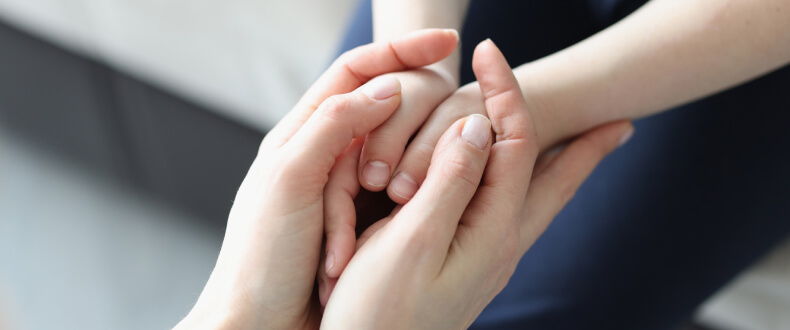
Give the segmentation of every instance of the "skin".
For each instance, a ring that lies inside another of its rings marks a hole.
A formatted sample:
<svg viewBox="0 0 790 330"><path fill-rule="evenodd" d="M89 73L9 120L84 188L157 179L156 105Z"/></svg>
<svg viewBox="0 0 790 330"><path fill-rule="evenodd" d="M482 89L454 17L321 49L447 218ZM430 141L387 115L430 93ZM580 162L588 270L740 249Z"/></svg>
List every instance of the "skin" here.
<svg viewBox="0 0 790 330"><path fill-rule="evenodd" d="M544 151L591 128L614 120L640 118L710 95L745 82L786 65L790 60L790 4L783 0L653 0L624 20L569 48L534 62L526 63L512 70L520 85L520 91L532 115L539 149ZM424 182L440 137L455 121L468 115L485 113L484 99L477 81L460 88L436 108L417 132L411 130L409 125L383 127L378 134L385 135L397 146L415 136L404 150L375 144L364 145L365 153L361 156L360 165L373 158L388 162L393 174L387 189L389 197L397 203L406 203ZM391 38L410 29L442 22L448 28L459 28L467 2L440 1L428 7L421 1L374 1L374 24L377 38ZM328 214L326 253L335 256L335 262L326 265L329 283L342 273L353 252L352 217ZM410 11L430 12L404 19ZM454 16L443 20L432 20L441 14ZM425 96L404 94L404 99Z"/></svg>
<svg viewBox="0 0 790 330"><path fill-rule="evenodd" d="M389 120L366 136L358 163L359 168L358 177L359 184L368 191L377 192L388 188L396 165L406 149L409 138L417 132L426 120L443 101L458 89L459 83L460 50L456 50L448 57L434 64L415 70L390 74L401 81L403 99L397 110ZM406 0L402 1L374 1L374 41L392 40L412 31L435 27L446 27L459 30L464 18L468 0L441 0L435 1ZM344 218L348 221L331 221L326 224L333 227L327 230L326 255L325 270L331 279L337 279L353 254L355 247L355 223L349 218ZM400 183L416 187L417 182L409 178L400 177ZM371 165L384 164L376 170L371 170ZM444 128L449 127L449 122Z"/></svg>
<svg viewBox="0 0 790 330"><path fill-rule="evenodd" d="M544 159L536 168L537 148L533 123L516 81L504 57L490 40L478 45L474 59L474 69L481 82L480 86L490 123L484 129L494 133L484 144L474 145L464 139L464 133L475 115L458 120L444 133L438 144L425 183L412 200L366 230L361 236L354 256L335 287L327 304L321 326L327 329L466 329L483 309L507 283L521 257L569 199L599 161L631 133L630 122L620 122L604 126L585 135L553 158ZM359 186L354 177L358 146L352 145L333 171L328 188L334 185ZM353 209L353 196L346 196L346 204Z"/></svg>
<svg viewBox="0 0 790 330"><path fill-rule="evenodd" d="M362 137L388 119L400 103L400 83L391 77L370 78L390 72L408 70L433 63L449 55L458 43L457 34L452 31L430 30L417 32L399 40L360 47L341 56L311 88L288 115L266 136L254 161L238 192L229 217L225 238L215 267L198 301L190 313L176 328L217 328L296 329L317 327L322 313L313 289L321 251L324 207L323 191L336 160L353 139Z"/></svg>
<svg viewBox="0 0 790 330"><path fill-rule="evenodd" d="M394 114L401 98L401 83L390 76L371 77L430 64L450 54L458 41L455 32L429 29L395 41L364 46L341 56L267 137L240 188L229 218L225 239L215 268L192 312L175 328L247 329L358 328L389 329L416 326L450 328L467 326L508 280L518 260L604 156L631 134L633 127L625 121L602 126L576 140L561 153L536 164L537 144L529 113L505 59L490 40L479 47L475 67L491 120L477 114L457 121L442 137L425 183L412 202L373 224L359 240L360 249L351 261L325 311L319 306L314 287L321 250L324 217L332 186L354 183L359 190L356 171L364 137ZM439 307L428 312L424 304ZM391 277L393 270L403 276Z"/></svg>
<svg viewBox="0 0 790 330"><path fill-rule="evenodd" d="M381 191L387 187L394 168L390 164L396 164L405 149L408 138L406 132L415 133L436 107L459 87L460 50L456 51L441 61L417 70L390 74L402 82L404 97L397 111L386 123L369 134L366 138L359 164L359 180L363 187L370 191ZM445 26L458 30L462 24L468 0L443 0L433 1L406 0L374 2L374 40L379 41L391 40L411 31L426 28ZM450 16L444 13L451 10Z"/></svg>

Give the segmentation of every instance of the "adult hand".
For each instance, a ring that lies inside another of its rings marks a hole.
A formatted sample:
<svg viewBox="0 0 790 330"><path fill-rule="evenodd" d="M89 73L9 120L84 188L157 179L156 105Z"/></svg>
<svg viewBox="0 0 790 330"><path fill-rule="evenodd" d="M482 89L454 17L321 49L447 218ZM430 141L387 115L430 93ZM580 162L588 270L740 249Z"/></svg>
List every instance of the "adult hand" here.
<svg viewBox="0 0 790 330"><path fill-rule="evenodd" d="M216 266L196 305L178 328L262 328L283 329L316 328L320 320L321 311L313 294L317 266L321 252L324 206L323 190L336 159L354 138L362 137L388 119L399 104L401 89L399 81L393 77L381 77L368 81L373 77L392 72L415 69L438 61L452 53L458 41L455 31L428 30L417 32L397 41L369 45L350 51L339 58L305 95L291 112L266 136L254 161L238 192L230 214L226 233Z"/></svg>
<svg viewBox="0 0 790 330"><path fill-rule="evenodd" d="M401 102L395 113L381 125L355 144L347 151L355 153L355 176L343 176L347 180L341 185L350 189L366 188L361 194L373 196L367 192L377 192L386 189L392 175L392 170L402 156L408 142L438 105L458 88L457 76L439 67L430 66L414 70L388 74L401 82ZM329 280L336 279L350 259L354 251L355 234L354 229L356 222L353 215L356 210L348 198L343 199L335 189L328 189L327 194L334 195L327 200L327 214L332 220L326 222L327 228L325 272ZM395 181L395 187L412 182ZM371 207L380 208L381 204L375 203ZM369 210L375 214L378 210ZM338 229L337 225L345 226Z"/></svg>
<svg viewBox="0 0 790 330"><path fill-rule="evenodd" d="M355 213L379 215L381 210L392 207L386 203L356 203L356 209L351 196L359 196L363 200L379 198L378 194L368 193L381 191L387 188L394 169L404 152L409 139L417 132L436 107L458 88L459 73L456 67L455 72L446 65L435 64L414 70L388 74L401 82L401 103L393 115L377 128L355 143L347 152L355 154L346 158L355 160L357 176L342 176L346 181L335 183L332 188L327 189L326 209L329 220L325 222L326 226L325 257L319 278L324 280L321 284L327 283L332 286L354 253L356 237L355 230L357 223ZM394 183L395 191L401 186L414 184L401 178ZM354 190L350 195L347 190ZM366 189L360 192L359 187Z"/></svg>
<svg viewBox="0 0 790 330"><path fill-rule="evenodd" d="M519 260L603 157L616 148L633 130L629 122L620 122L598 128L577 139L556 156L542 160L533 172L538 149L530 116L516 81L504 58L492 42L485 41L476 48L473 64L490 121L479 115L470 116L455 122L442 136L433 155L426 179L412 200L369 228L357 241L357 251L340 277L325 309L322 327L344 329L424 328L429 329L466 328L509 280ZM355 156L360 145L359 141L350 146L337 162L327 187L353 173ZM492 140L491 128L496 135Z"/></svg>
<svg viewBox="0 0 790 330"><path fill-rule="evenodd" d="M470 83L456 90L437 106L435 101L444 87L438 90L422 84L428 80L425 72L418 83L423 87L415 90L412 99L418 99L412 108L405 107L408 96L403 98L404 103L392 117L366 139L355 141L347 151L346 163L350 163L352 157L358 164L354 171L359 171L356 177L335 174L338 180L331 180L326 192L326 205L325 226L326 236L324 258L318 277L321 302L324 306L338 278L356 251L357 229L381 218L363 219L358 217L362 214L379 215L378 210L392 207L378 196L371 196L370 191L380 191L384 189L391 200L402 205L411 199L425 179L436 146L443 133L456 121L473 114L486 115L484 99L478 82ZM447 72L438 67L432 74L434 81L443 76L448 77ZM525 99L534 121L536 105ZM546 147L540 143L540 135L536 133L539 147ZM436 106L434 111L426 110L426 106ZM376 181L378 185L371 185L370 181ZM546 121L538 120L544 126ZM367 203L372 198L375 202Z"/></svg>

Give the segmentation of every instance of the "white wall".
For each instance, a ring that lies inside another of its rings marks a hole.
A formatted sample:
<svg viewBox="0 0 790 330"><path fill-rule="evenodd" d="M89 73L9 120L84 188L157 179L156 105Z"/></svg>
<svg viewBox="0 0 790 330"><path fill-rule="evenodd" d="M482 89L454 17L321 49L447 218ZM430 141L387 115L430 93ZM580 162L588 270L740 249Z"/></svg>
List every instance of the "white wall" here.
<svg viewBox="0 0 790 330"><path fill-rule="evenodd" d="M160 87L223 112L223 114L264 130L269 128L287 112L306 88L325 69L335 52L349 19L355 0L47 0L0 0L0 19L27 30L75 51L92 56Z"/></svg>

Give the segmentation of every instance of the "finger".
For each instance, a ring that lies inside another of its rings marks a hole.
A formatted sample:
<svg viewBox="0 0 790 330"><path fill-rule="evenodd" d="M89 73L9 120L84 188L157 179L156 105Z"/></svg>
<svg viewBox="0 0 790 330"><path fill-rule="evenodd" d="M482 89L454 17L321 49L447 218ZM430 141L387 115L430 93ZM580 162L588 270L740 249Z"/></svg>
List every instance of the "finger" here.
<svg viewBox="0 0 790 330"><path fill-rule="evenodd" d="M326 272L324 267L318 267L317 281L318 285L318 290L319 302L322 307L326 306L333 290L337 283L338 278L331 278L327 276ZM326 254L323 254L320 259L319 265L326 264Z"/></svg>
<svg viewBox="0 0 790 330"><path fill-rule="evenodd" d="M422 69L396 74L403 85L401 104L391 118L367 136L359 164L359 182L366 189L372 191L381 191L386 187L392 174L392 170L402 155L408 141L424 122L431 113L457 86L452 77L430 69ZM413 187L416 192L416 186L402 187L405 182L395 181L402 188L408 188Z"/></svg>
<svg viewBox="0 0 790 330"><path fill-rule="evenodd" d="M427 266L436 266L436 272L440 269L456 231L459 220L478 187L488 158L492 138L489 120L482 115L473 115L458 121L447 130L440 140L424 183L412 200L403 207L393 221L393 225L399 226L399 232L405 232L414 253L421 256L420 259L428 261Z"/></svg>
<svg viewBox="0 0 790 330"><path fill-rule="evenodd" d="M441 104L429 117L422 126L417 134L407 147L395 169L393 178L387 189L391 199L397 203L404 204L410 200L424 180L437 143L448 127L458 120L472 114L485 114L482 96L477 84L473 83L462 87Z"/></svg>
<svg viewBox="0 0 790 330"><path fill-rule="evenodd" d="M348 146L353 138L362 137L385 121L394 111L400 99L400 83L392 76L383 76L372 80L352 93L332 96L325 101L308 120L282 148L287 148L284 154L287 158L282 166L290 175L281 178L290 180L289 185L302 187L307 191L318 191L323 192L324 186L328 181L328 175L338 157Z"/></svg>
<svg viewBox="0 0 790 330"><path fill-rule="evenodd" d="M360 138L354 140L338 159L330 174L324 193L324 228L326 235L325 253L326 261L322 268L328 278L338 278L354 253L356 244L356 213L354 201L360 189L356 176L357 163L364 140Z"/></svg>
<svg viewBox="0 0 790 330"><path fill-rule="evenodd" d="M564 145L560 145L549 150L544 152L545 153L540 154L533 169L533 176L538 175L544 171L557 157L561 153L565 146Z"/></svg>
<svg viewBox="0 0 790 330"><path fill-rule="evenodd" d="M491 119L496 138L492 146L488 164L481 186L465 212L461 222L466 230L459 230L457 237L458 245L465 247L465 253L459 254L457 258L449 258L444 266L448 274L461 271L473 277L488 278L485 274L512 263L520 246L518 240L519 222L529 183L538 150L530 115L518 84L505 58L489 39L476 46L473 59L473 68L478 80L486 111ZM478 260L475 264L480 266L473 269L468 268L469 260ZM488 283L493 290L501 290L501 286Z"/></svg>
<svg viewBox="0 0 790 330"><path fill-rule="evenodd" d="M517 81L504 57L492 41L486 40L478 45L474 53L473 66L484 99L485 107L491 121L493 130L496 136L492 149L488 167L478 194L472 204L479 205L484 212L496 205L500 216L496 217L469 216L464 218L464 223L472 227L482 225L508 231L516 225L515 220L523 205L538 150L533 127L526 103L521 93Z"/></svg>
<svg viewBox="0 0 790 330"><path fill-rule="evenodd" d="M559 212L571 199L579 187L606 156L629 139L633 133L633 127L629 121L621 121L602 126L592 130L571 142L547 168L533 179L524 207L521 226L520 253L524 253L545 230L549 224Z"/></svg>
<svg viewBox="0 0 790 330"><path fill-rule="evenodd" d="M310 116L325 99L331 96L350 92L374 77L387 73L422 67L439 61L452 54L458 42L458 33L454 30L428 29L415 32L395 41L378 43L361 46L347 52L340 56L306 93L291 112L267 135L267 140L278 146L284 143L305 123Z"/></svg>
<svg viewBox="0 0 790 330"><path fill-rule="evenodd" d="M342 239L336 236L334 237L335 251L342 251L342 253L336 253L337 257L334 265L330 266L332 263L329 258L329 253L323 255L319 265L327 265L324 267L319 267L318 275L319 295L319 301L322 306L326 306L340 275L344 270L350 260L359 248L374 234L391 220L399 211L402 208L399 206L391 211L390 215L372 224L355 240L354 224L350 224L351 233L343 231L342 248L337 247L338 241ZM350 174L346 175L346 179L355 180L354 171L358 154L361 147L361 141L355 140L347 151L349 159L353 158L353 162L339 161L337 167L343 162L343 174L350 170ZM329 251L331 232L333 230L327 230L326 250ZM354 182L356 192L350 191L348 195L356 195L360 187ZM350 217L355 217L354 212L354 201L352 200ZM329 276L327 271L333 271L338 275ZM331 177L329 187L333 179ZM340 157L347 157L345 154ZM327 200L328 204L332 200ZM330 204L324 206L328 208ZM347 254L347 258L342 257ZM343 182L349 182L344 179Z"/></svg>
<svg viewBox="0 0 790 330"><path fill-rule="evenodd" d="M318 288L319 302L322 307L326 307L326 306L337 283L338 278L332 278L328 277L323 267L319 267L317 276ZM320 263L324 263L326 259L326 254L321 257Z"/></svg>

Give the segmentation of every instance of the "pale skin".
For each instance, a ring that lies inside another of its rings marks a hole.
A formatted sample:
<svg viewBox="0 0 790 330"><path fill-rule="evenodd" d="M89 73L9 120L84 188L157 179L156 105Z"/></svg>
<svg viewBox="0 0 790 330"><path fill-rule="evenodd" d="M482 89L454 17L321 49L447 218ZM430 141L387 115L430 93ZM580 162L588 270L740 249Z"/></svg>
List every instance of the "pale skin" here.
<svg viewBox="0 0 790 330"><path fill-rule="evenodd" d="M657 113L740 84L790 63L790 2L783 0L653 0L625 19L586 40L545 58L516 67L513 71L533 119L539 148L543 151L600 124L624 118L634 119ZM389 141L406 141L415 136L404 151L374 141L365 144L358 169L360 185L370 190L386 190L392 201L407 203L425 179L438 138L458 118L486 111L477 81L458 89L434 110L418 131L405 124L397 126L381 125L376 134L387 136ZM468 1L374 0L374 38L384 41L411 30L426 27L460 28ZM354 252L353 225L357 219L346 214L327 217L326 255L333 257L324 266L321 282L331 287ZM364 166L371 161L385 163L391 169L387 187L366 184ZM410 94L405 85L403 99L425 99L434 93L441 95L445 92L422 88ZM447 75L457 75L457 53L432 68L451 71ZM407 116L421 108L396 113L391 120L404 123Z"/></svg>
<svg viewBox="0 0 790 330"><path fill-rule="evenodd" d="M319 267L324 219L332 186L358 190L357 166L365 136L396 114L401 98L401 82L385 73L412 70L449 56L458 41L455 31L427 30L394 41L360 47L341 56L262 142L260 150L238 192L229 217L227 232L214 270L192 312L175 328L246 329L314 329L320 327L341 329L458 328L468 326L508 280L520 258L595 167L607 155L631 135L633 128L627 120L595 128L572 142L564 151L536 162L538 146L530 114L506 60L491 41L481 43L474 59L487 116L474 115L461 118L442 134L424 184L410 203L373 224L361 237L355 254L324 311L315 294L315 280Z"/></svg>
<svg viewBox="0 0 790 330"><path fill-rule="evenodd" d="M241 329L254 328L287 329L314 328L320 323L321 309L313 295L313 286L321 252L324 206L323 190L335 161L355 138L362 137L390 117L400 101L400 82L390 77L372 78L385 73L401 71L428 65L448 56L457 45L457 35L450 30L420 31L397 41L369 45L347 53L337 60L306 93L292 111L266 136L254 161L237 194L228 222L225 239L215 267L198 301L189 314L176 328L182 329L200 328Z"/></svg>

